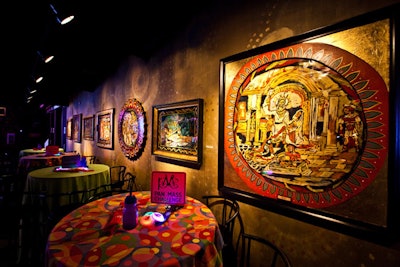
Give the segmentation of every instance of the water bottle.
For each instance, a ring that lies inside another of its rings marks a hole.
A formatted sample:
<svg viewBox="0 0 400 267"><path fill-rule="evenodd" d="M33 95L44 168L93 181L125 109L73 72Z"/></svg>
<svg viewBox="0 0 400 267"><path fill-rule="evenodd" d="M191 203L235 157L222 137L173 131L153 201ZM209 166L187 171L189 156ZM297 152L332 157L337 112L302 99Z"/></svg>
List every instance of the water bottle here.
<svg viewBox="0 0 400 267"><path fill-rule="evenodd" d="M125 198L122 220L123 224L123 228L126 230L130 230L136 227L138 223L138 217L137 200L135 196L131 195L130 195Z"/></svg>

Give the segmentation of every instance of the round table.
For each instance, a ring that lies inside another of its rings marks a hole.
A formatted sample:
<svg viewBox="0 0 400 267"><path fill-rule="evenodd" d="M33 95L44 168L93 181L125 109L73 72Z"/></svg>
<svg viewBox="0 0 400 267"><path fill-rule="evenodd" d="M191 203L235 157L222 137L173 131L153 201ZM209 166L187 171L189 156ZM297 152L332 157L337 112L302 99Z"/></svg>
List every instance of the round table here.
<svg viewBox="0 0 400 267"><path fill-rule="evenodd" d="M37 154L24 156L20 157L18 167L18 172L23 174L36 169L48 167L53 166L60 166L62 162L62 157L72 155L76 155L76 153L72 152L65 152L67 153L62 153L54 155L46 155L45 153L41 153Z"/></svg>
<svg viewBox="0 0 400 267"><path fill-rule="evenodd" d="M52 194L82 190L86 190L96 188L102 185L110 184L110 174L108 165L100 164L88 164L88 171L55 171L56 167L48 167L35 170L28 173L25 185L25 192L33 192L31 193L45 192L50 195ZM28 200L24 197L23 203ZM61 205L67 203L58 203Z"/></svg>
<svg viewBox="0 0 400 267"><path fill-rule="evenodd" d="M146 191L132 192L137 197L139 214L139 223L133 230L124 230L121 223L123 202L128 193L119 194L93 201L78 208L63 218L52 230L48 238L46 250L46 261L48 267L53 266L204 266L209 267L222 266L222 257L221 252L223 241L216 219L210 209L203 203L191 197L186 197L186 204L172 213L168 220L161 225L141 225L141 218L146 212L165 209L165 204L159 204L151 203L150 192Z"/></svg>
<svg viewBox="0 0 400 267"><path fill-rule="evenodd" d="M44 148L40 149L33 148L29 149L24 149L19 152L19 157L30 155L42 154L46 153L46 149ZM59 152L61 153L65 151L64 150L63 148L59 148Z"/></svg>

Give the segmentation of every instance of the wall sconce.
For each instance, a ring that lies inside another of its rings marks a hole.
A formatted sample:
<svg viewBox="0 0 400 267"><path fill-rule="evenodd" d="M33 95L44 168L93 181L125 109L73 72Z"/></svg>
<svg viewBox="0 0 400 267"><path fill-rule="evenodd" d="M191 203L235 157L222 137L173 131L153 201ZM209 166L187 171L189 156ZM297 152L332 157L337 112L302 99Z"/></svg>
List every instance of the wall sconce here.
<svg viewBox="0 0 400 267"><path fill-rule="evenodd" d="M50 4L50 7L55 16L58 23L62 25L64 25L68 23L74 19L74 15L70 15L64 14L55 8L53 4Z"/></svg>

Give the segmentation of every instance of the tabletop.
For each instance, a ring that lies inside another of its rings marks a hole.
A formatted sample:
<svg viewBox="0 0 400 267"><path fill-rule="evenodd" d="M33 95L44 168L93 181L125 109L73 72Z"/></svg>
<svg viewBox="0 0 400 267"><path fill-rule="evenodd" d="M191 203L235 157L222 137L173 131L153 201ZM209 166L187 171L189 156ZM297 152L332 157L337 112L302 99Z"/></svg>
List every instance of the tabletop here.
<svg viewBox="0 0 400 267"><path fill-rule="evenodd" d="M123 230L122 225L122 208L125 198L129 193L120 194L93 201L82 206L64 217L52 230L48 238L46 250L47 266L166 266L193 266L218 267L223 265L221 252L223 241L216 219L210 209L197 199L187 196L185 205L173 212L167 221L158 226L145 224L142 219L144 214L150 211L165 209L165 204L152 203L149 191L132 192L137 199L139 214L139 223L133 230Z"/></svg>
<svg viewBox="0 0 400 267"><path fill-rule="evenodd" d="M49 194L63 193L80 190L87 190L96 188L110 183L110 177L109 166L104 164L89 164L87 169L68 171L56 171L56 167L48 167L35 170L28 173L25 185L25 192L45 192ZM27 200L25 197L23 203ZM67 203L58 203L62 205Z"/></svg>
<svg viewBox="0 0 400 267"><path fill-rule="evenodd" d="M46 149L44 148L39 149L37 148L31 148L29 149L24 149L19 151L19 157L30 155L41 154L46 153ZM63 148L59 148L59 153L64 152L64 150Z"/></svg>
<svg viewBox="0 0 400 267"><path fill-rule="evenodd" d="M63 153L52 155L47 155L44 153L30 154L32 155L23 156L19 158L18 168L18 172L21 173L26 173L29 171L36 169L53 166L60 166L62 162L62 157L72 155L76 155L76 153L72 152L63 152Z"/></svg>

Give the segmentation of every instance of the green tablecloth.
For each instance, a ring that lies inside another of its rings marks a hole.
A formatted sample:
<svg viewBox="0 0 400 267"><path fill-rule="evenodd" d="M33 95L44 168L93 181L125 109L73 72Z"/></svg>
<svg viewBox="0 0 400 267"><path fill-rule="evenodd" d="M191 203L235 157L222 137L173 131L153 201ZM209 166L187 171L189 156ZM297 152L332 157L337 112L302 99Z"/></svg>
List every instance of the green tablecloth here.
<svg viewBox="0 0 400 267"><path fill-rule="evenodd" d="M30 155L32 155L46 153L46 149L44 148L40 149L36 149L30 148L32 149L25 149L20 151L19 153L19 157ZM63 148L59 148L59 153L64 152L64 149Z"/></svg>
<svg viewBox="0 0 400 267"><path fill-rule="evenodd" d="M88 167L90 171L68 172L60 172L54 171L56 167L48 167L31 171L27 176L25 187L25 192L33 192L31 193L46 192L47 194L64 193L73 191L93 189L102 185L109 184L110 182L110 174L108 165L100 164L90 164ZM23 203L30 200L26 197L24 197ZM58 203L61 204L66 204L68 203Z"/></svg>

